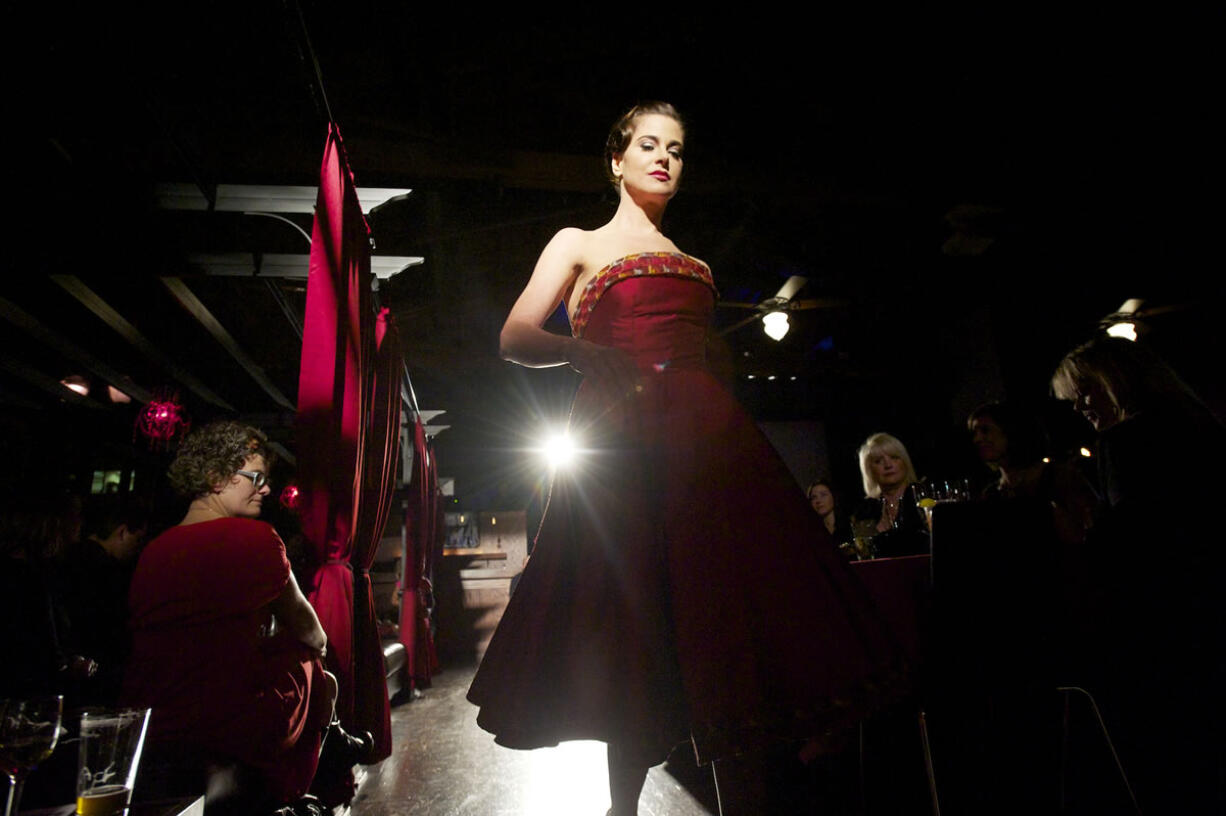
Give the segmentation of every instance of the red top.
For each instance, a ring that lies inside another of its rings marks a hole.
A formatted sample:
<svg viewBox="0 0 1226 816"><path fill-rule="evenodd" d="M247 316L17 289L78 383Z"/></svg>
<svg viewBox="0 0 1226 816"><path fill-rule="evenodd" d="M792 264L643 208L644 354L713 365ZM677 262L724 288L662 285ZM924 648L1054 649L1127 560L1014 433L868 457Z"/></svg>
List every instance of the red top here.
<svg viewBox="0 0 1226 816"><path fill-rule="evenodd" d="M230 518L171 528L149 544L142 553L131 586L129 609L133 641L132 657L124 680L124 703L154 708L150 723L150 740L198 747L211 754L237 759L257 767L276 767L304 731L311 694L311 680L317 668L308 649L283 631L269 637L270 605L289 581L290 567L282 541L270 525L252 519Z"/></svg>

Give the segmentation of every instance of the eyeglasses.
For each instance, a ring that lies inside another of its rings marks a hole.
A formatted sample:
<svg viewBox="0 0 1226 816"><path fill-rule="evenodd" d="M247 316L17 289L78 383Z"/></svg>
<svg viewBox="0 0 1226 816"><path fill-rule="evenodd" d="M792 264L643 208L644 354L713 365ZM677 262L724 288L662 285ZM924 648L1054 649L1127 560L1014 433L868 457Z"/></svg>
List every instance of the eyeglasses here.
<svg viewBox="0 0 1226 816"><path fill-rule="evenodd" d="M259 471L237 470L236 473L251 479L256 490L262 489L268 482L267 475Z"/></svg>

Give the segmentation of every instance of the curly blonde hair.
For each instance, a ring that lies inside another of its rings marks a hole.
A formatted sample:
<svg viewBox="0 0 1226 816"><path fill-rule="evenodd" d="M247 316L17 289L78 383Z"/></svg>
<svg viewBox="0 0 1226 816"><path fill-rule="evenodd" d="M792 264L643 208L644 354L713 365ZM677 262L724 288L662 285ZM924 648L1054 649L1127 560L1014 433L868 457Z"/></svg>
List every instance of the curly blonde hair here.
<svg viewBox="0 0 1226 816"><path fill-rule="evenodd" d="M253 456L258 455L264 457L267 467L271 468L272 460L267 437L260 429L234 421L218 421L194 431L185 438L167 474L172 487L183 496L193 498L206 494L216 485L227 480Z"/></svg>

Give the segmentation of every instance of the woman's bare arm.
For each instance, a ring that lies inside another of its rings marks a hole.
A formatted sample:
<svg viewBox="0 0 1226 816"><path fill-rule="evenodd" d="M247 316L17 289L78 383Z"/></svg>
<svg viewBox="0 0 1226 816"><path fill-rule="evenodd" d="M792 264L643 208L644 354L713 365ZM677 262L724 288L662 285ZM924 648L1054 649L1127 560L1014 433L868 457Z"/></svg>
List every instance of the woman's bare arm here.
<svg viewBox="0 0 1226 816"><path fill-rule="evenodd" d="M585 234L580 229L566 228L556 234L543 251L528 283L512 308L500 334L500 354L505 359L529 367L545 367L566 364L618 391L625 392L633 388L637 372L632 361L620 350L544 330L542 326L582 271Z"/></svg>
<svg viewBox="0 0 1226 816"><path fill-rule="evenodd" d="M582 268L583 231L573 228L566 228L557 233L542 252L529 281L512 308L503 326L500 337L500 354L505 359L529 367L548 367L567 363L565 348L575 339L546 331L542 327L545 321L556 308Z"/></svg>
<svg viewBox="0 0 1226 816"><path fill-rule="evenodd" d="M291 572L288 581L278 597L271 602L270 608L279 623L294 637L322 657L326 650L327 637L312 606L301 591Z"/></svg>

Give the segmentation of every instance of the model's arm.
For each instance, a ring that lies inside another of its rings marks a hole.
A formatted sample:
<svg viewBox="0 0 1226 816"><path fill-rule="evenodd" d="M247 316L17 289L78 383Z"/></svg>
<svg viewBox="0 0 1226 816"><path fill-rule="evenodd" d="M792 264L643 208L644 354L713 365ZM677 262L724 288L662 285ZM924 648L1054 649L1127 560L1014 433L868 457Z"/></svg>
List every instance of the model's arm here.
<svg viewBox="0 0 1226 816"><path fill-rule="evenodd" d="M547 367L566 363L565 348L575 339L543 330L542 326L561 301L564 293L575 280L581 268L583 234L581 230L569 228L559 231L545 248L538 260L529 282L516 301L505 322L500 335L500 354L505 359L528 367Z"/></svg>
<svg viewBox="0 0 1226 816"><path fill-rule="evenodd" d="M564 294L575 281L582 267L584 232L574 228L566 228L556 234L543 251L528 283L512 308L500 334L500 354L505 359L528 367L544 367L568 364L586 376L595 378L624 391L633 387L637 371L627 356L617 349L546 331L541 327L561 301Z"/></svg>
<svg viewBox="0 0 1226 816"><path fill-rule="evenodd" d="M295 638L322 657L326 650L327 637L312 606L301 591L291 572L288 581L278 597L271 602L270 607L278 622Z"/></svg>

